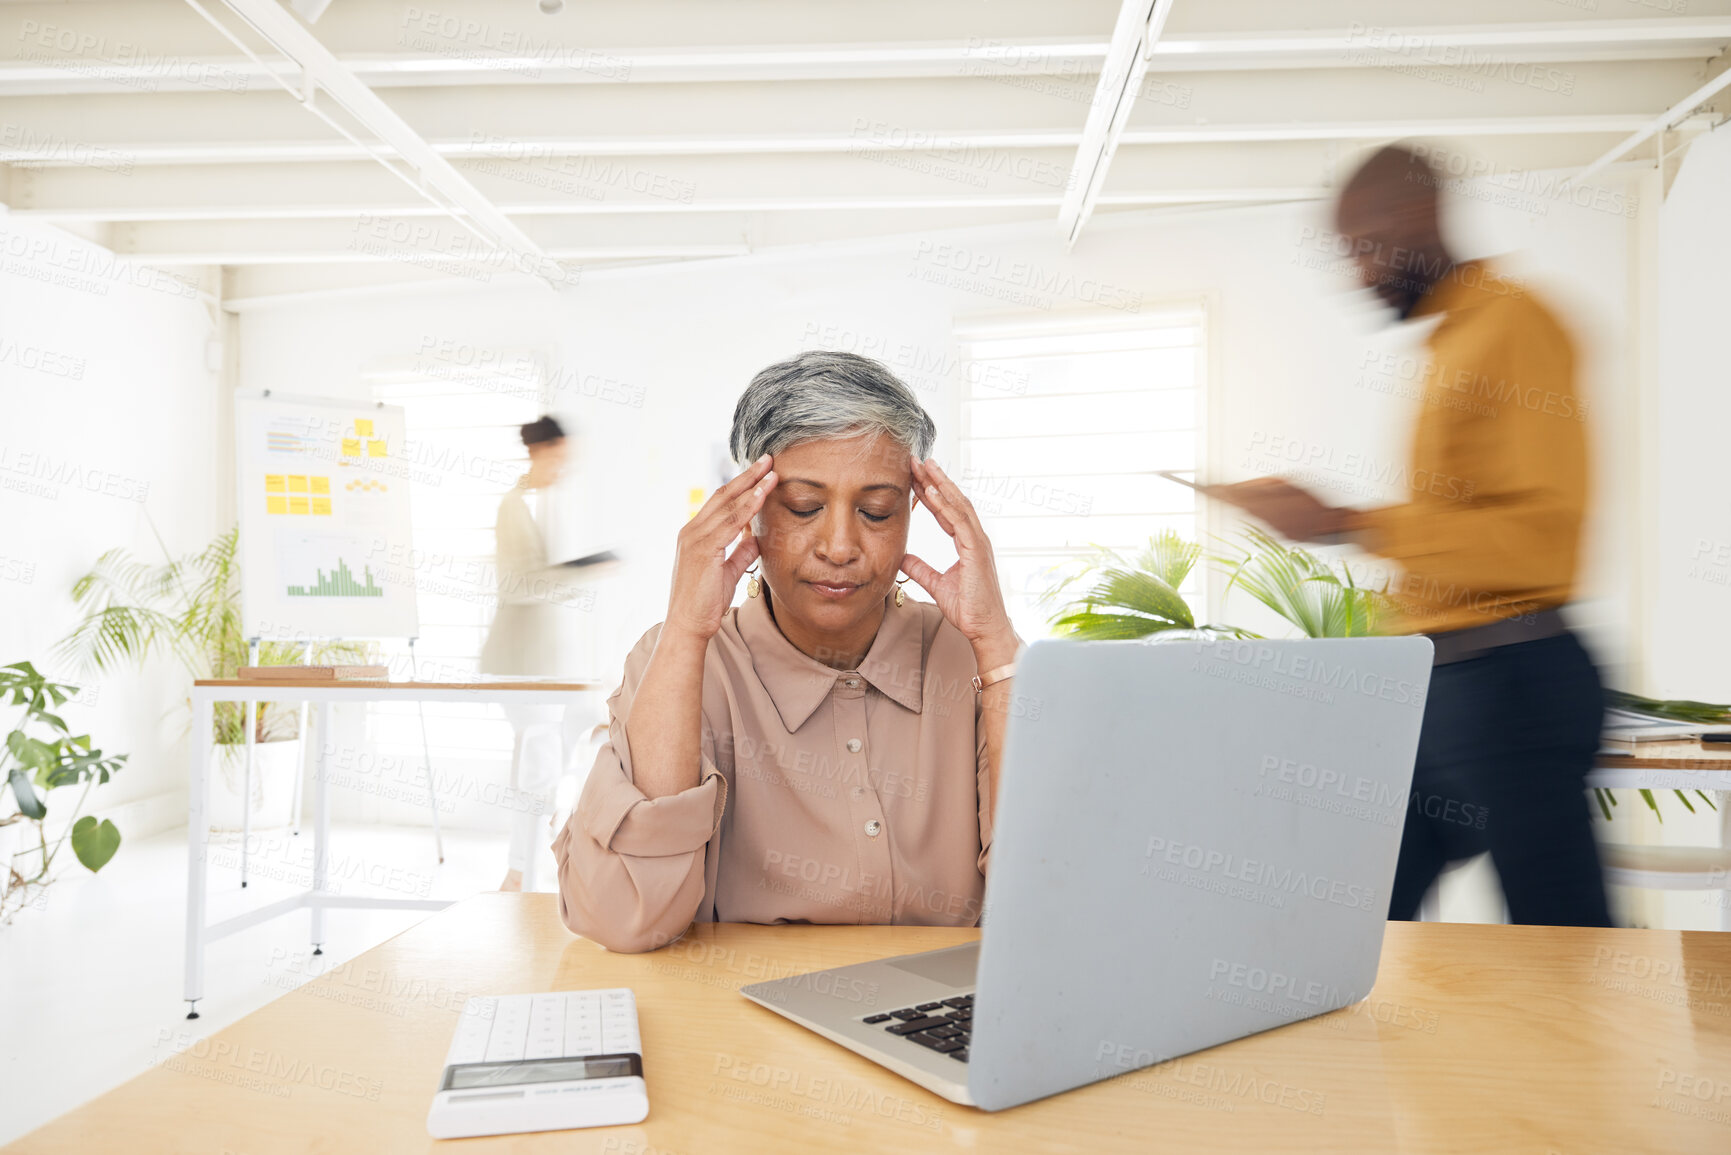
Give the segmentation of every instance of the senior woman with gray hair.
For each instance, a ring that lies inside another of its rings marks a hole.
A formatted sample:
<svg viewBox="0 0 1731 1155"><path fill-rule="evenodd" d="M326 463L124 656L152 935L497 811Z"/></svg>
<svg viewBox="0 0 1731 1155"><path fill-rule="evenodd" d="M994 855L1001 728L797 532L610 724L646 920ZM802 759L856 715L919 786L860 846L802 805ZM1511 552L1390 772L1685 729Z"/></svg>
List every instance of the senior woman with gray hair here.
<svg viewBox="0 0 1731 1155"><path fill-rule="evenodd" d="M929 456L935 427L910 390L882 364L852 354L815 351L765 369L752 380L736 405L730 443L735 460L750 463L679 531L667 620L647 631L626 659L622 684L609 700L610 729L572 816L556 841L562 917L572 930L617 951L644 951L672 942L695 921L974 925L979 919L1005 720L1019 644L1004 604L990 544L970 502ZM923 505L954 541L959 560L942 574L905 549L914 508ZM930 595L934 604L905 597L898 569ZM750 566L745 600L730 605Z"/></svg>

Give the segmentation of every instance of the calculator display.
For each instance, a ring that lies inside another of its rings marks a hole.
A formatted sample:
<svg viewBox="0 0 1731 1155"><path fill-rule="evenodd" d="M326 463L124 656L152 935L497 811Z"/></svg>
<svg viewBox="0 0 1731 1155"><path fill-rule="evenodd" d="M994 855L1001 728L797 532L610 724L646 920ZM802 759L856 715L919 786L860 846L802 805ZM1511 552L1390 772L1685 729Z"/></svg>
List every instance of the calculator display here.
<svg viewBox="0 0 1731 1155"><path fill-rule="evenodd" d="M643 1075L640 1054L632 1053L535 1060L464 1064L447 1067L442 1090L460 1090L542 1083L601 1079Z"/></svg>

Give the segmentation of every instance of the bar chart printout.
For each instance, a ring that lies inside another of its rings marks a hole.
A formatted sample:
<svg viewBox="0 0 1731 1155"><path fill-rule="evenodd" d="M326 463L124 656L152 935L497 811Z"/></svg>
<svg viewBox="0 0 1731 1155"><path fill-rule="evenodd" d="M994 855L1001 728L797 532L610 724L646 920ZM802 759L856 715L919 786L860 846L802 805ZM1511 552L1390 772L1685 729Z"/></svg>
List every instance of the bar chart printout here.
<svg viewBox="0 0 1731 1155"><path fill-rule="evenodd" d="M380 583L379 559L369 542L357 536L284 531L279 534L277 554L283 593L287 598L382 598L386 591Z"/></svg>
<svg viewBox="0 0 1731 1155"><path fill-rule="evenodd" d="M374 583L370 567L363 568L362 580L356 580L345 561L339 559L337 571L327 573L321 570L313 586L289 585L285 593L290 597L383 597L383 589Z"/></svg>

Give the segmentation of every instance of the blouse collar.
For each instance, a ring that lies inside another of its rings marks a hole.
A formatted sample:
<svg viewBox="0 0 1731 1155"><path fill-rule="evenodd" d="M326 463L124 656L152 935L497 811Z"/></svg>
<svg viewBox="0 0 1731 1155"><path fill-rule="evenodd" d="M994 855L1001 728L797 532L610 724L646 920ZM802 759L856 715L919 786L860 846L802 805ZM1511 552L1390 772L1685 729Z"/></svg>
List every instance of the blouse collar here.
<svg viewBox="0 0 1731 1155"><path fill-rule="evenodd" d="M797 731L830 694L838 678L849 672L831 668L803 653L783 635L770 614L766 587L762 598L748 598L737 611L738 629L751 655L753 667L775 705L789 734ZM898 607L892 598L886 598L885 614L879 630L857 672L885 696L916 713L921 712L924 656L922 614L913 601Z"/></svg>

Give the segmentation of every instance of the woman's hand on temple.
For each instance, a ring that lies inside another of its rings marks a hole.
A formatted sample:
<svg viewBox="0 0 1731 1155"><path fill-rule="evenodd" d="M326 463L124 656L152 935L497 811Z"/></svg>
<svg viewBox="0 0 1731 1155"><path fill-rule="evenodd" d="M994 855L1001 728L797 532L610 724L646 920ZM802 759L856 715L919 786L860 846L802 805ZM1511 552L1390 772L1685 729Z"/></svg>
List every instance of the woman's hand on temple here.
<svg viewBox="0 0 1731 1155"><path fill-rule="evenodd" d="M912 553L905 554L900 569L930 595L945 617L972 643L981 672L1013 661L1019 644L1005 606L991 544L971 502L933 460L922 462L912 458L915 494L954 541L959 560L942 574Z"/></svg>
<svg viewBox="0 0 1731 1155"><path fill-rule="evenodd" d="M706 641L717 632L743 573L759 556L759 544L747 527L777 483L770 455L766 454L712 494L695 516L679 532L665 631L672 629ZM739 544L728 552L735 541Z"/></svg>

